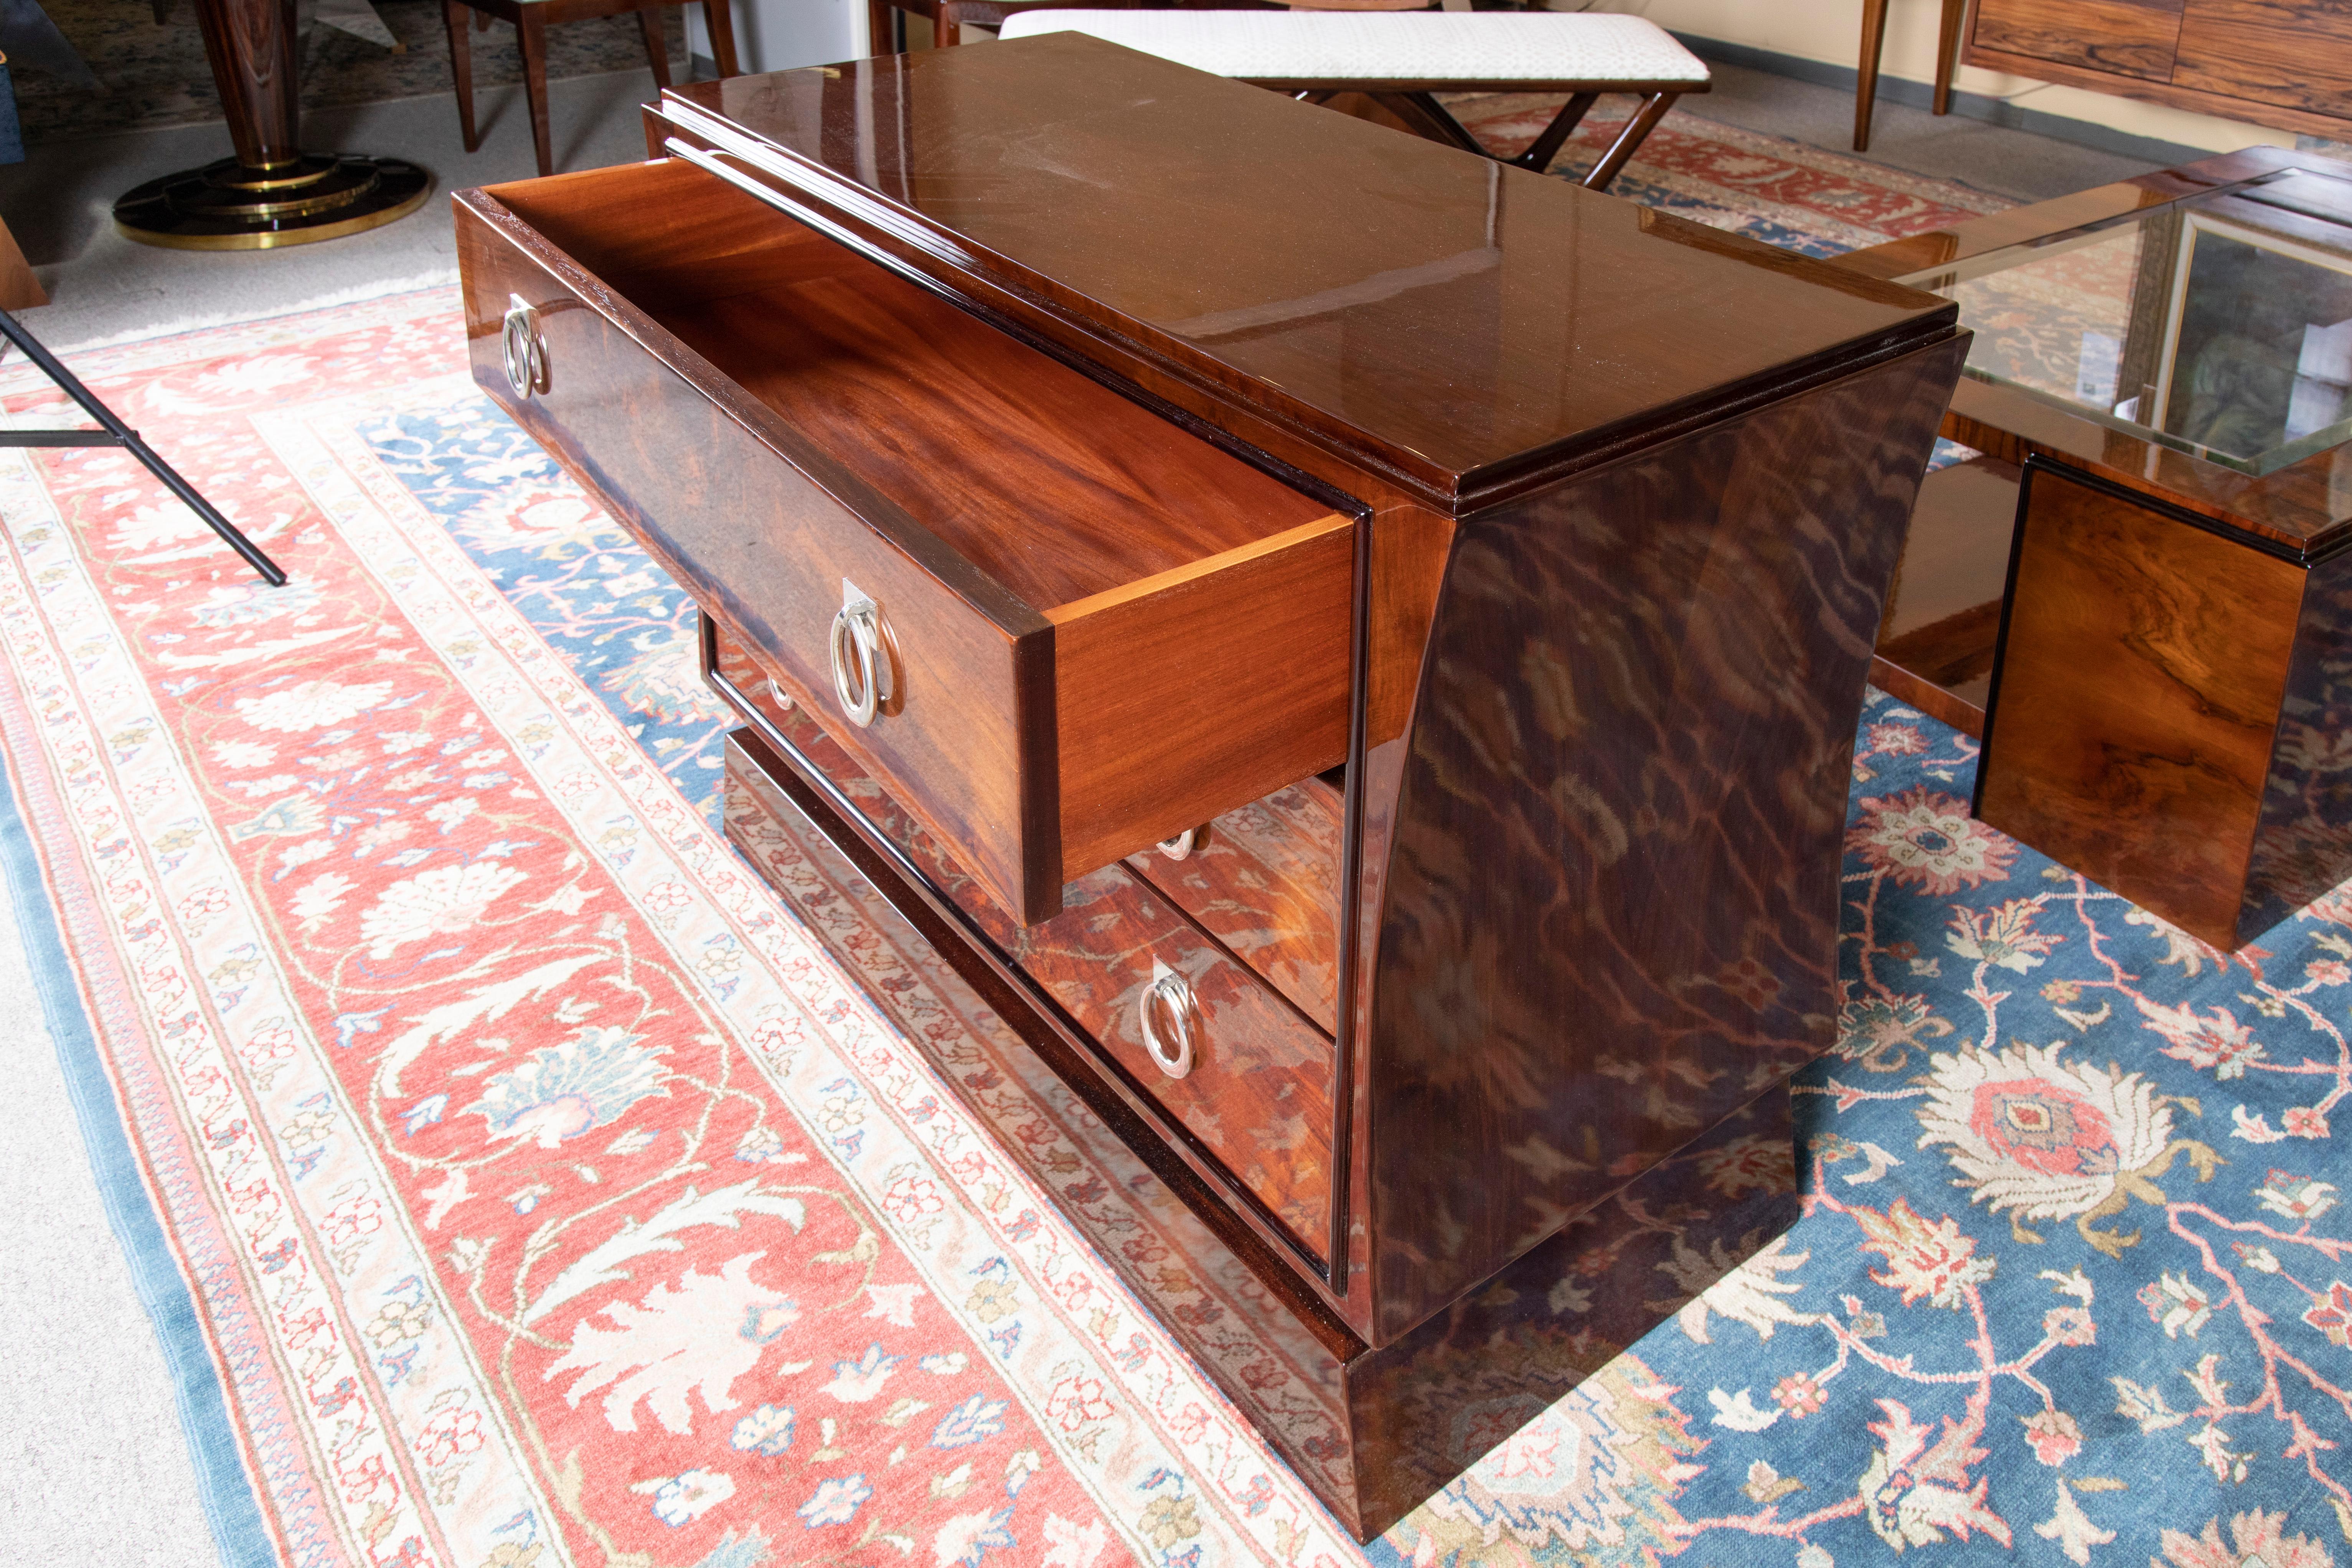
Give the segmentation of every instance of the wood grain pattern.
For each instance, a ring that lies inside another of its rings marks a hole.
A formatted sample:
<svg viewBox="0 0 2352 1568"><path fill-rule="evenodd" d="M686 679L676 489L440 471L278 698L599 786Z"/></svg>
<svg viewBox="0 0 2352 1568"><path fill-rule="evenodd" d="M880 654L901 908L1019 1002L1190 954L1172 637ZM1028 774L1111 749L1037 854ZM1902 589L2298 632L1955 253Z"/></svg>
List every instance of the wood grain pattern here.
<svg viewBox="0 0 2352 1568"><path fill-rule="evenodd" d="M2180 32L2178 63L2170 79L2175 86L2264 105L2302 109L2336 120L2352 119L2352 15L2344 6L2308 0L2188 0Z"/></svg>
<svg viewBox="0 0 2352 1568"><path fill-rule="evenodd" d="M894 625L922 635L899 638L910 712L861 731L835 720L864 768L892 780L942 839L959 845L995 898L1030 919L1055 908L1061 886L1050 736L1032 716L1040 702L1050 723L1049 626L999 594L1000 624L869 525L896 510L792 432L765 405L734 393L715 369L626 302L608 296L587 307L599 287L551 247L532 255L530 238L488 198L467 193L457 211L475 379L582 479L698 601L721 608L771 653L795 701L833 710L827 638L845 576L876 598ZM551 369L546 391L517 399L500 369L499 331L510 294L536 303ZM919 531L898 513L903 535Z"/></svg>
<svg viewBox="0 0 2352 1568"><path fill-rule="evenodd" d="M299 55L295 8L290 0L201 0L195 7L196 19L238 162L247 169L269 168L299 159Z"/></svg>
<svg viewBox="0 0 2352 1568"><path fill-rule="evenodd" d="M1354 531L1348 520L1329 516L1279 537L1276 548L1236 552L1142 585L1144 592L1054 611L1064 857L1072 868L1105 864L1345 759L1348 720L1349 595Z"/></svg>
<svg viewBox="0 0 2352 1568"><path fill-rule="evenodd" d="M2101 72L2164 83L2172 77L2175 53L2181 28L2181 0L1978 0L1972 36L1979 47Z"/></svg>
<svg viewBox="0 0 2352 1568"><path fill-rule="evenodd" d="M2338 765L2342 737L2352 732L2352 554L2339 552L2308 568L2295 639L2236 929L2240 942L2249 942L2313 900L2327 896L2352 876L2352 772Z"/></svg>
<svg viewBox="0 0 2352 1568"><path fill-rule="evenodd" d="M1966 347L1956 338L1601 470L1527 502L1464 519L1456 537L1406 763L1384 893L1365 1066L1370 1093L1374 1343L1386 1343L1832 1044L1838 878L1853 734L1874 638L1927 453Z"/></svg>
<svg viewBox="0 0 2352 1568"><path fill-rule="evenodd" d="M1206 824L1187 859L1172 860L1155 848L1129 858L1129 865L1328 1034L1335 1032L1339 952L1338 919L1344 813L1340 791L1321 778L1307 778Z"/></svg>
<svg viewBox="0 0 2352 1568"><path fill-rule="evenodd" d="M2237 947L2240 911L2300 608L2304 569L2082 483L2057 468L2036 465L2030 472L2011 599L2000 647L1975 804L1979 817L2221 948Z"/></svg>
<svg viewBox="0 0 2352 1568"><path fill-rule="evenodd" d="M2156 81L1971 45L1963 48L1963 62L1981 68L2010 73L2265 126L2336 139L2344 135L2348 121L2276 102L2232 97L2166 81Z"/></svg>
<svg viewBox="0 0 2352 1568"><path fill-rule="evenodd" d="M985 897L964 867L796 705L787 709L762 688L767 667L718 624L718 665L730 680L719 690L733 704L739 692L859 804L868 821L910 854L1119 1064L1129 1082L1190 1132L1215 1172L1255 1196L1303 1250L1318 1253L1328 1226L1331 1133L1329 1041L1188 921L1146 880L1125 865L1104 868L1065 888L1065 909L1050 921L1018 927ZM1139 1009L1156 961L1187 978L1200 1004L1198 1065L1182 1079L1171 1079L1151 1060L1142 1039Z"/></svg>
<svg viewBox="0 0 2352 1568"><path fill-rule="evenodd" d="M1832 268L1732 236L1703 248L1660 231L1643 208L1286 100L1071 33L969 51L941 50L845 64L837 77L801 71L689 86L665 95L663 111L684 131L719 126L770 148L772 182L824 209L887 234L907 266L1001 284L1030 313L1079 321L1092 338L1123 345L1452 511L1566 465L1599 460L1620 441L1733 396L1748 380L1844 353L1857 339L1940 331L1944 312L1911 293L1847 292Z"/></svg>
<svg viewBox="0 0 2352 1568"><path fill-rule="evenodd" d="M690 381L726 392L788 429L809 467L855 469L854 492L823 529L732 584L763 581L769 646L789 689L846 732L829 693L829 626L848 580L877 599L896 637L903 695L873 728L841 736L865 764L917 797L1008 908L1025 920L1051 914L1063 882L1340 759L1345 745L1350 526L1301 493L694 169L672 163L506 190L541 236L587 253L570 258L578 289L615 318L640 316L678 343ZM992 623L1014 631L1015 658L1034 666L1018 700L975 706L958 700L969 636ZM617 205L656 210L704 238L685 251L604 216ZM782 543L773 532L715 518L696 522L710 547L740 551ZM889 580L893 569L933 567L965 604ZM669 479L672 511L690 506L690 467ZM883 526L907 553L887 551L861 521ZM967 633L940 626L940 617L983 623Z"/></svg>

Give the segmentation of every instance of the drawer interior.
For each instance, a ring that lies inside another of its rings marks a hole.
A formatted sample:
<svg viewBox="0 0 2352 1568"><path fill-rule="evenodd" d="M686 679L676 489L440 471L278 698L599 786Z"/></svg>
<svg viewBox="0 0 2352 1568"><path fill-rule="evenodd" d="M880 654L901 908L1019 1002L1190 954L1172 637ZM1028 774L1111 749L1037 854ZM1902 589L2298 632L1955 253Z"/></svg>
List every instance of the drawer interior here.
<svg viewBox="0 0 2352 1568"><path fill-rule="evenodd" d="M1046 613L1262 542L1328 516L1328 509L1060 362L688 163L666 161L494 187L491 194L618 293L827 450L856 454L858 475L1016 597Z"/></svg>

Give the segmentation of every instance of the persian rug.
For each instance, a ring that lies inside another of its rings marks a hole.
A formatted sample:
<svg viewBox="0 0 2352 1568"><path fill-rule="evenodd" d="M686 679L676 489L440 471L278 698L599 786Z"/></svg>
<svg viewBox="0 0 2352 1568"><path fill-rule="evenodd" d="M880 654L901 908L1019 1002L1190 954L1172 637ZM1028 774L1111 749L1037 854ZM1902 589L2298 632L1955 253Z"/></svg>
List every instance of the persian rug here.
<svg viewBox="0 0 2352 1568"><path fill-rule="evenodd" d="M44 6L104 85L98 93L39 71L17 68L14 79L25 142L33 146L117 132L220 121L223 116L191 0L174 0L160 23L147 0L44 0ZM436 0L375 0L374 12L400 51L333 26L313 26L302 40L301 101L306 110L430 96L448 97L455 124L454 85L441 7ZM630 70L646 71L647 96L653 88L635 14L567 23L547 32L550 80ZM472 36L472 58L477 90L521 83L523 71L514 27L501 22ZM682 8L663 10L672 68L683 74L687 58Z"/></svg>
<svg viewBox="0 0 2352 1568"><path fill-rule="evenodd" d="M1631 1280L1599 1258L1543 1303L1562 1353L1616 1352L1605 1369L1547 1411L1465 1410L1509 1434L1473 1471L1365 1550L1349 1542L1202 1375L1250 1285L847 868L790 840L762 847L792 892L778 898L715 832L722 715L697 681L684 596L467 377L453 290L436 290L79 355L81 374L294 573L267 590L117 452L0 453L0 748L88 1016L88 1071L102 1072L184 1310L158 1315L186 1371L186 1418L228 1446L208 1482L234 1559L391 1568L741 1568L804 1563L1014 1568L1709 1563L1826 1568L1902 1554L2183 1568L2320 1568L2352 1556L2352 1237L2332 1120L2352 1091L2352 899L2328 897L2233 957L2208 949L1967 817L1973 745L1875 693L1856 738L1837 1051L1798 1080L1799 1159L1736 1141L1704 1166L1724 1210L1796 1184L1803 1218L1727 1278L1696 1214L1654 1215ZM1645 191L1733 226L1798 223L1823 247L1940 220L1987 198L1926 182L1868 188L1851 162L1737 135L1639 169ZM1637 1344L1606 1343L1600 1301L1629 1288L1671 1317ZM58 400L19 366L0 365L0 409L53 420ZM1276 1352L1234 1367L1278 1404L1301 1364Z"/></svg>

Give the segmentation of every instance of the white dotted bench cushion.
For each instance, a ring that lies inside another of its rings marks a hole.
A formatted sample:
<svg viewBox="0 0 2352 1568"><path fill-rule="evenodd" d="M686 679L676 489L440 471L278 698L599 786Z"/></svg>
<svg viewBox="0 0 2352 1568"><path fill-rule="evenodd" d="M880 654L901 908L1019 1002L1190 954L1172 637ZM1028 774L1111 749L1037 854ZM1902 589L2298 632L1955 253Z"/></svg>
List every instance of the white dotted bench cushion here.
<svg viewBox="0 0 2352 1568"><path fill-rule="evenodd" d="M1313 82L1368 81L1679 83L1703 89L1709 79L1708 67L1657 26L1638 16L1607 14L1403 12L1144 11L1063 9L1020 12L1006 19L1000 36L1004 40L1073 30L1219 76L1248 80Z"/></svg>

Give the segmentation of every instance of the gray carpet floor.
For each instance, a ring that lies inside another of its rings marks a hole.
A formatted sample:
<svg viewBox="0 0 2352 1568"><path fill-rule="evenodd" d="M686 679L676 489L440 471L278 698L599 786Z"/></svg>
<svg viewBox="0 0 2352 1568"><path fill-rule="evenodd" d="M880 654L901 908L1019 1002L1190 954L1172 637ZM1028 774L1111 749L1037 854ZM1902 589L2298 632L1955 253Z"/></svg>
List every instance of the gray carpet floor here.
<svg viewBox="0 0 2352 1568"><path fill-rule="evenodd" d="M105 1212L31 977L5 883L0 881L0 1079L7 1082L13 1133L0 1144L0 1561L27 1568L219 1568L177 1414L173 1380Z"/></svg>
<svg viewBox="0 0 2352 1568"><path fill-rule="evenodd" d="M217 1568L163 1361L105 1218L8 911L0 908L0 1067L13 1092L16 1132L0 1149L0 1561L47 1568ZM437 194L419 214L368 235L280 251L215 254L153 249L121 239L107 218L112 198L140 181L225 154L227 138L216 125L118 134L36 148L27 163L0 171L0 208L54 299L27 323L59 349L188 323L269 314L402 281L454 277L455 240L446 195ZM2140 173L2149 165L2029 133L1887 104L1880 109L1873 160L2032 201ZM446 188L526 177L534 172L526 111L519 89L484 90L486 146L467 155L447 96L316 111L305 124L307 146L395 153L428 166ZM1843 150L1852 131L1847 94L1733 67L1717 67L1715 92L1688 107L1726 122ZM551 95L559 167L589 169L644 156L635 104L651 94L650 74L634 71L555 83Z"/></svg>

